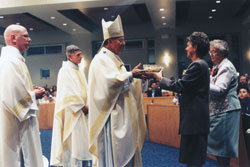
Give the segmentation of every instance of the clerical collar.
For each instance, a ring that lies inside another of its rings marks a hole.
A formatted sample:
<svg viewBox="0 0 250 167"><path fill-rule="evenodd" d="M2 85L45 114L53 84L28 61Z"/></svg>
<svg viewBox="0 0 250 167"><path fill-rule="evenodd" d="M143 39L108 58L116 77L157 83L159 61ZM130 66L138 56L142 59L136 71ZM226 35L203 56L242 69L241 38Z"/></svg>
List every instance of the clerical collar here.
<svg viewBox="0 0 250 167"><path fill-rule="evenodd" d="M75 64L68 60L67 62L69 66L77 70L79 70L79 66Z"/></svg>

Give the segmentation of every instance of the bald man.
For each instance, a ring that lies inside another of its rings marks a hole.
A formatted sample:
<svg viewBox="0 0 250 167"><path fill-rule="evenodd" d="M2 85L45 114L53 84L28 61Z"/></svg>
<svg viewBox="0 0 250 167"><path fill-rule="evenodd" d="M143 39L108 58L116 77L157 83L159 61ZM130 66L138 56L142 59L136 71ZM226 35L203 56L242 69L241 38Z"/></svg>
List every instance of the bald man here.
<svg viewBox="0 0 250 167"><path fill-rule="evenodd" d="M31 40L25 27L18 25L10 25L5 30L4 35L6 46L2 48L0 60L0 132L0 167L20 167L20 153L22 149L25 167L43 167L41 145L37 117L38 105L37 107L36 99L41 98L44 91L44 89L37 87L33 88L29 72L25 63L25 60L22 53L29 48Z"/></svg>

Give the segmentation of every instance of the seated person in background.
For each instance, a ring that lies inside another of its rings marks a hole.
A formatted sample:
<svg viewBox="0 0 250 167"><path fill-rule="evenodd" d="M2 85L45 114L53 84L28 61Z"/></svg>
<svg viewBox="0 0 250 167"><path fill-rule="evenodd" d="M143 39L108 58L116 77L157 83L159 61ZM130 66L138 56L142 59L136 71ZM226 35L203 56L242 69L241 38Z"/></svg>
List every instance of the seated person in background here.
<svg viewBox="0 0 250 167"><path fill-rule="evenodd" d="M248 157L249 167L250 165L250 135L248 134L247 133L247 129L249 129L250 127L250 102L249 93L249 89L245 87L243 87L239 89L239 94L238 94L241 105L242 123L242 128L244 136L245 143Z"/></svg>
<svg viewBox="0 0 250 167"><path fill-rule="evenodd" d="M244 75L246 78L246 82L250 81L249 80L249 78L248 73L245 73Z"/></svg>
<svg viewBox="0 0 250 167"><path fill-rule="evenodd" d="M56 100L56 91L54 91L51 95L50 102L55 102Z"/></svg>
<svg viewBox="0 0 250 167"><path fill-rule="evenodd" d="M44 91L50 91L50 90L47 84L46 84L42 87L46 90Z"/></svg>
<svg viewBox="0 0 250 167"><path fill-rule="evenodd" d="M243 87L248 87L247 80L245 76L243 75L241 76L240 76L237 89L237 93L239 93L239 89Z"/></svg>
<svg viewBox="0 0 250 167"><path fill-rule="evenodd" d="M147 97L147 94L146 93L149 85L149 81L147 79L143 79L142 82L142 89L143 97Z"/></svg>
<svg viewBox="0 0 250 167"><path fill-rule="evenodd" d="M50 88L50 93L51 95L55 92L57 91L57 87L58 86L54 85Z"/></svg>
<svg viewBox="0 0 250 167"><path fill-rule="evenodd" d="M49 102L50 98L49 99L50 94L49 91L45 91L45 93L44 93L42 98L40 100L39 98L39 103L49 103L50 101Z"/></svg>
<svg viewBox="0 0 250 167"><path fill-rule="evenodd" d="M150 87L148 88L147 92L147 96L150 97L157 97L162 96L162 92L159 86L159 81L158 83L156 82L152 82Z"/></svg>

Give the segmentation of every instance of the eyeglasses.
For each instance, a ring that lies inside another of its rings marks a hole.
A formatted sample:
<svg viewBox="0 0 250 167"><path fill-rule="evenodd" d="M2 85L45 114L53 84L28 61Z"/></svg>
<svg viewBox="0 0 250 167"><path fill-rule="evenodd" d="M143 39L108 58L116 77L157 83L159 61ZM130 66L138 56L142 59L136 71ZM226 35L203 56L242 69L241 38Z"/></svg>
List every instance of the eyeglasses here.
<svg viewBox="0 0 250 167"><path fill-rule="evenodd" d="M215 50L213 50L208 52L210 53L208 54L213 55L219 53Z"/></svg>
<svg viewBox="0 0 250 167"><path fill-rule="evenodd" d="M125 42L125 39L112 38L114 39L111 40L116 40L120 42L121 43Z"/></svg>
<svg viewBox="0 0 250 167"><path fill-rule="evenodd" d="M23 36L25 38L29 38L31 37L27 34L15 34L15 36Z"/></svg>

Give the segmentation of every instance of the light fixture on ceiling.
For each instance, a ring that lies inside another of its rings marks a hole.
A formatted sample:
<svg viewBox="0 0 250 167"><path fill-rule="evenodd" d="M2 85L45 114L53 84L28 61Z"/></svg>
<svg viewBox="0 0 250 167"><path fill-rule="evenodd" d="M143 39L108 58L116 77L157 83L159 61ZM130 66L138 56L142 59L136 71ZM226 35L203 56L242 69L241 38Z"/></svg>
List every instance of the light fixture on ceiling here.
<svg viewBox="0 0 250 167"><path fill-rule="evenodd" d="M3 19L4 17L5 16L0 16L0 19Z"/></svg>
<svg viewBox="0 0 250 167"><path fill-rule="evenodd" d="M63 26L67 26L67 23L63 23Z"/></svg>
<svg viewBox="0 0 250 167"><path fill-rule="evenodd" d="M163 16L162 15L161 19L165 19L167 17Z"/></svg>
<svg viewBox="0 0 250 167"><path fill-rule="evenodd" d="M33 28L29 28L30 31L33 31L35 29Z"/></svg>
<svg viewBox="0 0 250 167"><path fill-rule="evenodd" d="M165 9L163 8L158 9L162 12L163 11L165 11Z"/></svg>
<svg viewBox="0 0 250 167"><path fill-rule="evenodd" d="M104 9L105 11L109 10L109 8L105 7Z"/></svg>
<svg viewBox="0 0 250 167"><path fill-rule="evenodd" d="M53 16L49 17L52 19L55 19L55 17Z"/></svg>
<svg viewBox="0 0 250 167"><path fill-rule="evenodd" d="M215 12L216 12L216 9L213 9L210 11Z"/></svg>
<svg viewBox="0 0 250 167"><path fill-rule="evenodd" d="M20 23L18 22L15 24L20 25Z"/></svg>
<svg viewBox="0 0 250 167"><path fill-rule="evenodd" d="M216 0L217 5L218 4L222 2L220 0Z"/></svg>
<svg viewBox="0 0 250 167"><path fill-rule="evenodd" d="M111 14L111 18L114 18L116 16L112 15Z"/></svg>
<svg viewBox="0 0 250 167"><path fill-rule="evenodd" d="M72 31L76 31L76 29L72 29Z"/></svg>
<svg viewBox="0 0 250 167"><path fill-rule="evenodd" d="M166 26L168 24L165 22L161 25Z"/></svg>
<svg viewBox="0 0 250 167"><path fill-rule="evenodd" d="M210 16L207 18L211 19L214 17Z"/></svg>

